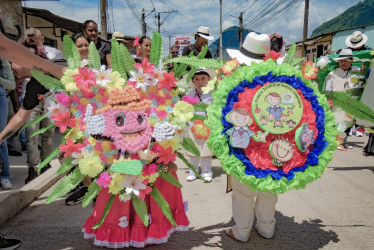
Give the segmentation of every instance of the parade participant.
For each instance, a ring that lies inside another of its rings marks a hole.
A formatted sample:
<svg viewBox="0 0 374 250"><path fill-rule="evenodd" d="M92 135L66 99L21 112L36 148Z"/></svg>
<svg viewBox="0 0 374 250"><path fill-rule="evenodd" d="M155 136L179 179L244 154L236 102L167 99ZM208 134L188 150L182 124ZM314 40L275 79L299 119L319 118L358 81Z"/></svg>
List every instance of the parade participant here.
<svg viewBox="0 0 374 250"><path fill-rule="evenodd" d="M148 59L150 58L151 48L151 38L150 38L146 36L142 36L137 40L134 41L134 46L136 46L137 50L137 54L135 60L137 63L141 63L143 58L147 58Z"/></svg>
<svg viewBox="0 0 374 250"><path fill-rule="evenodd" d="M202 50L204 49L205 45L208 45L208 40L214 40L214 36L210 36L210 30L208 27L200 26L197 31L195 35L195 43L192 45L187 46L183 49L182 56L188 56L192 50L194 55L195 56L196 56L201 53ZM209 49L204 58L212 58L212 55Z"/></svg>
<svg viewBox="0 0 374 250"><path fill-rule="evenodd" d="M275 216L275 206L278 200L277 194L252 190L246 185L242 183L233 175L231 176L232 194L232 208L235 224L236 225L226 231L228 236L240 242L247 242L250 236L255 215L257 219L256 229L263 238L272 238L274 234L274 229L276 221ZM239 50L234 50L228 49L227 51L231 58L236 58L241 63L243 63L249 66L254 62L261 62L264 56L264 51L270 51L270 39L268 35L264 34L259 35L251 31L247 36L244 41L242 48Z"/></svg>
<svg viewBox="0 0 374 250"><path fill-rule="evenodd" d="M89 40L94 42L96 46L96 48L99 53L100 58L101 60L101 64L107 66L107 68L111 68L111 49L110 44L102 40L98 35L98 28L96 23L92 20L86 20L83 25L83 33L86 35Z"/></svg>
<svg viewBox="0 0 374 250"><path fill-rule="evenodd" d="M356 79L358 78L351 74L353 60L358 58L352 56L352 49L344 49L339 53L339 57L332 59L337 62L338 62L339 66L338 68L331 72L329 74L326 78L326 91L344 91L353 88L359 87L359 84L355 83L352 79ZM347 137L353 123L352 117L345 112L338 108L333 106L332 109L337 123L337 127L339 131L338 139L341 143L337 149L339 150L352 149L353 147L347 143Z"/></svg>
<svg viewBox="0 0 374 250"><path fill-rule="evenodd" d="M197 120L190 124L189 133L189 137L194 141L200 152L200 156L194 155L187 151L187 155L190 157L190 161L194 166L197 172L201 167L201 175L206 182L211 182L213 174L211 168L212 159L213 155L207 144L207 140L209 136L209 132L202 134L195 130L197 126L201 127L202 126L206 127L203 121ZM207 86L208 82L213 78L211 77L215 74L214 70L198 69L192 78L193 90L187 95L193 97L198 98L200 103L211 104L213 100L211 91L206 94L203 93L202 88ZM187 177L187 181L193 181L197 178L195 173L190 169L189 175ZM205 116L206 118L206 112L195 112L195 114ZM208 128L205 129L208 131Z"/></svg>

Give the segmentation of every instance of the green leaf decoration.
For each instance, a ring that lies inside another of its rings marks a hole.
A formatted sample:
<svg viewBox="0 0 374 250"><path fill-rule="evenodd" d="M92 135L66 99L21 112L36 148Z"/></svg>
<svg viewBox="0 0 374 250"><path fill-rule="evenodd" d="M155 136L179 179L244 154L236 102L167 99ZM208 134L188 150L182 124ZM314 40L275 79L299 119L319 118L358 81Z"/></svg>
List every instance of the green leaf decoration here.
<svg viewBox="0 0 374 250"><path fill-rule="evenodd" d="M38 175L40 175L40 171L55 157L60 153L60 148L58 147L54 149L51 154L46 157L43 161L44 162L41 162L37 169Z"/></svg>
<svg viewBox="0 0 374 250"><path fill-rule="evenodd" d="M194 105L194 111L197 112L205 112L209 105L205 103L201 102Z"/></svg>
<svg viewBox="0 0 374 250"><path fill-rule="evenodd" d="M131 54L127 48L122 44L119 45L120 52L120 56L124 58L124 63L125 69L128 75L130 75L130 71L137 69L134 67L135 61L135 60L131 55Z"/></svg>
<svg viewBox="0 0 374 250"><path fill-rule="evenodd" d="M42 73L34 70L31 70L31 73L34 78L42 85L46 88L52 91L56 92L60 92L64 90L64 86L61 82L61 81L53 77Z"/></svg>
<svg viewBox="0 0 374 250"><path fill-rule="evenodd" d="M52 124L53 125L50 125L47 127L41 129L33 133L30 137L36 136L37 135L42 134L48 130L56 127L56 126Z"/></svg>
<svg viewBox="0 0 374 250"><path fill-rule="evenodd" d="M283 62L285 64L292 64L293 59L294 60L296 52L296 43L293 43L289 49L285 58Z"/></svg>
<svg viewBox="0 0 374 250"><path fill-rule="evenodd" d="M182 186L180 182L169 172L159 172L161 177L162 178L166 181L175 186L179 188L182 188Z"/></svg>
<svg viewBox="0 0 374 250"><path fill-rule="evenodd" d="M74 64L74 68L76 68L80 67L81 63L81 57L79 52L77 48L73 42L73 44L71 49L72 51L72 56Z"/></svg>
<svg viewBox="0 0 374 250"><path fill-rule="evenodd" d="M357 76L367 76L368 74L369 73L365 71L355 70L353 71L349 71L349 73Z"/></svg>
<svg viewBox="0 0 374 250"><path fill-rule="evenodd" d="M23 130L35 124L40 122L41 121L45 118L46 118L45 114L43 114L40 116L35 118L31 121L30 121L23 125L21 129L20 128L19 133Z"/></svg>
<svg viewBox="0 0 374 250"><path fill-rule="evenodd" d="M96 178L94 181L92 181L88 188L88 190L84 197L82 204L82 207L85 207L90 204L93 199L98 195L102 188L102 187L98 185L97 180Z"/></svg>
<svg viewBox="0 0 374 250"><path fill-rule="evenodd" d="M74 46L74 43L70 36L66 35L63 38L64 55L66 60L67 60L68 67L71 69L75 69L75 65L74 63L72 50L72 46Z"/></svg>
<svg viewBox="0 0 374 250"><path fill-rule="evenodd" d="M352 96L360 96L363 92L364 88L360 87L361 88L355 88L349 89L343 92L345 93Z"/></svg>
<svg viewBox="0 0 374 250"><path fill-rule="evenodd" d="M107 215L108 214L114 200L116 196L117 195L111 195L104 209L103 215L102 216L99 222L92 227L92 229L96 229L100 227L103 223Z"/></svg>
<svg viewBox="0 0 374 250"><path fill-rule="evenodd" d="M191 120L191 122L192 122L196 120L200 120L205 121L203 120L207 119L207 117L200 115L194 114L194 115Z"/></svg>
<svg viewBox="0 0 374 250"><path fill-rule="evenodd" d="M184 63L179 64L179 67L177 63L173 64L178 68L175 71L175 78L179 79L182 75L186 74L187 68L188 68L188 64L182 64ZM194 55L192 50L189 55L186 57L192 57ZM169 61L166 62L169 63Z"/></svg>
<svg viewBox="0 0 374 250"><path fill-rule="evenodd" d="M181 144L182 147L193 154L197 156L200 156L200 152L195 143L191 138L183 138L183 140Z"/></svg>
<svg viewBox="0 0 374 250"><path fill-rule="evenodd" d="M101 65L101 60L98 52L96 48L96 46L94 42L91 42L89 45L89 55L88 53L89 68L91 69L93 68L100 69Z"/></svg>
<svg viewBox="0 0 374 250"><path fill-rule="evenodd" d="M193 66L188 73L186 80L186 82L190 82L193 77L195 74L198 68L194 66Z"/></svg>
<svg viewBox="0 0 374 250"><path fill-rule="evenodd" d="M374 123L374 111L369 107L363 103L353 98L349 95L343 92L329 91L324 92L324 93L328 99L331 99L334 105L340 108L346 112L360 119L369 121Z"/></svg>
<svg viewBox="0 0 374 250"><path fill-rule="evenodd" d="M197 172L194 166L194 165L191 164L185 157L182 153L178 152L177 151L178 156L187 166L188 167L192 170L199 179L205 182L205 181L201 175Z"/></svg>
<svg viewBox="0 0 374 250"><path fill-rule="evenodd" d="M160 33L154 32L153 31L153 35L151 43L151 50L150 59L150 63L155 63L156 68L157 67L160 61L162 53L162 38Z"/></svg>
<svg viewBox="0 0 374 250"><path fill-rule="evenodd" d="M134 208L136 212L141 219L143 223L146 227L149 225L149 220L147 207L145 201L135 195L131 195L131 200Z"/></svg>
<svg viewBox="0 0 374 250"><path fill-rule="evenodd" d="M168 203L157 188L155 187L153 187L153 189L151 193L150 193L152 197L156 202L160 208L164 215L170 222L172 225L176 227L177 225L173 218L170 208Z"/></svg>
<svg viewBox="0 0 374 250"><path fill-rule="evenodd" d="M84 179L85 175L81 174L81 173L78 167L76 169L63 179L52 192L48 197L46 201L46 205L65 195L69 192L74 188Z"/></svg>
<svg viewBox="0 0 374 250"><path fill-rule="evenodd" d="M116 39L114 37L111 41L112 50L111 55L111 60L112 70L114 71L118 71L122 77L126 80L127 79L127 75L125 67L125 58L120 52L120 46Z"/></svg>
<svg viewBox="0 0 374 250"><path fill-rule="evenodd" d="M294 60L293 61L291 64L291 66L295 67L298 66L301 68L302 68L301 63L306 59L303 57L301 58L297 58Z"/></svg>
<svg viewBox="0 0 374 250"><path fill-rule="evenodd" d="M67 158L66 157L57 171L57 174L63 174L68 171L74 167L74 164L72 164L73 158L69 156Z"/></svg>
<svg viewBox="0 0 374 250"><path fill-rule="evenodd" d="M192 58L186 57L177 57L179 58L174 58L169 60L168 63L182 63L193 66L193 67L200 68L204 67L205 68L217 69L222 67L223 65L223 63L210 58L209 59L205 58L204 59L200 59L196 57L190 57Z"/></svg>

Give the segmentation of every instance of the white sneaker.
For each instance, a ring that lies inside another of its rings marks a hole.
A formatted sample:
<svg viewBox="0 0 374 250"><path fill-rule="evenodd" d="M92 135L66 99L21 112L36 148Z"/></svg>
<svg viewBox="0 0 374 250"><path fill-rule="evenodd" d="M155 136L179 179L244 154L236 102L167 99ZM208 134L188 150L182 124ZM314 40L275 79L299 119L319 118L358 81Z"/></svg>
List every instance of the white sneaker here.
<svg viewBox="0 0 374 250"><path fill-rule="evenodd" d="M356 136L359 137L363 137L364 135L364 133L362 132L356 131Z"/></svg>
<svg viewBox="0 0 374 250"><path fill-rule="evenodd" d="M9 179L3 179L2 177L1 181L1 185L4 190L7 190L12 188L12 184Z"/></svg>
<svg viewBox="0 0 374 250"><path fill-rule="evenodd" d="M212 177L208 176L206 176L202 178L206 181L204 182L211 182L212 181Z"/></svg>
<svg viewBox="0 0 374 250"><path fill-rule="evenodd" d="M194 175L188 175L186 179L188 179L186 180L190 182L195 180L198 178Z"/></svg>

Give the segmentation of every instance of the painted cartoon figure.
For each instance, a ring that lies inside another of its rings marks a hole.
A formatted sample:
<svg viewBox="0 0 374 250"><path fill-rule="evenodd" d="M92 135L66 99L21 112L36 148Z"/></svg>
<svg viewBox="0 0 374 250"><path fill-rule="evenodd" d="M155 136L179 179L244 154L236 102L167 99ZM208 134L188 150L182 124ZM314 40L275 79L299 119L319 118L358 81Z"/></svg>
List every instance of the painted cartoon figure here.
<svg viewBox="0 0 374 250"><path fill-rule="evenodd" d="M287 141L289 140L277 137L270 145L269 150L270 154L273 158L273 162L275 166L282 167L283 163L287 162L292 159L294 152L293 146L292 146L291 142Z"/></svg>
<svg viewBox="0 0 374 250"><path fill-rule="evenodd" d="M290 128L295 128L296 124L296 122L291 119L287 121L286 122L287 126Z"/></svg>
<svg viewBox="0 0 374 250"><path fill-rule="evenodd" d="M226 116L226 120L234 124L235 126L227 131L226 134L230 135L230 143L233 147L240 148L247 148L250 142L250 137L251 137L256 134L248 128L252 123L253 122L248 111L246 109L238 108L229 112Z"/></svg>
<svg viewBox="0 0 374 250"><path fill-rule="evenodd" d="M144 100L140 101L140 95L132 85L127 85L122 92L118 89L114 89L111 93L110 97L106 105L101 109L96 110L96 115L92 115L92 108L87 108L85 120L86 122L88 132L92 135L99 135L103 137L109 138L114 141L115 146L123 152L135 153L139 150L144 148L147 146L152 134L152 129L148 121L148 117L147 110L150 108L151 102L150 100Z"/></svg>
<svg viewBox="0 0 374 250"><path fill-rule="evenodd" d="M281 103L281 99L278 93L273 92L268 95L267 95L266 99L269 104L271 104L271 106L266 109L269 113L270 116L271 114L274 118L274 120L280 120L282 113L285 109L279 105Z"/></svg>
<svg viewBox="0 0 374 250"><path fill-rule="evenodd" d="M310 145L314 143L314 132L313 130L309 130L308 123L304 123L296 130L295 137L295 141L298 148L300 152L306 152L308 149Z"/></svg>

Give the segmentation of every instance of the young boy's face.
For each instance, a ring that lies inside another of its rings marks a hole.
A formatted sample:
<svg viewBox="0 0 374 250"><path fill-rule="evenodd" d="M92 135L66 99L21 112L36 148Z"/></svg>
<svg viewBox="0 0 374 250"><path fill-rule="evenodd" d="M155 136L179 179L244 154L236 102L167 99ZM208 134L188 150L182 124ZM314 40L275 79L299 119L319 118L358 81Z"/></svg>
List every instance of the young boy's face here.
<svg viewBox="0 0 374 250"><path fill-rule="evenodd" d="M192 79L192 81L196 88L198 88L200 91L202 87L206 87L208 83L211 79L212 78L205 74L198 74L200 75L195 75Z"/></svg>

